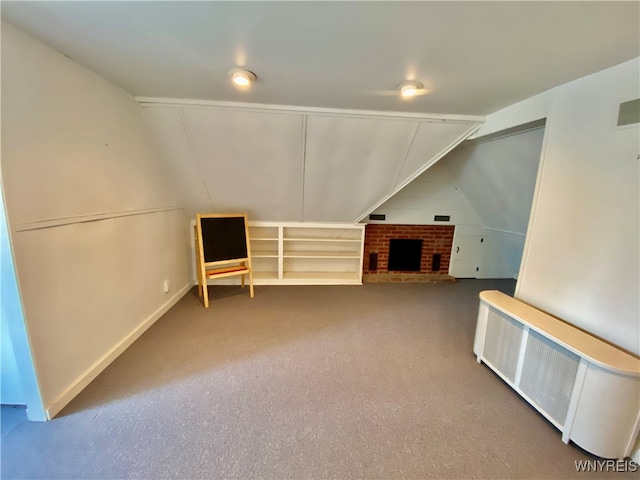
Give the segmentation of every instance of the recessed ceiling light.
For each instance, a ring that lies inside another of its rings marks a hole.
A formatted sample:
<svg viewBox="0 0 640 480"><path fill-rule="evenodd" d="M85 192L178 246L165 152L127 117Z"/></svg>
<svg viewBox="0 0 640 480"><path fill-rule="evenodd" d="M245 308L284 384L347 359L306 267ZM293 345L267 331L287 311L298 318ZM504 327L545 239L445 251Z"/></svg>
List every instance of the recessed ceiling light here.
<svg viewBox="0 0 640 480"><path fill-rule="evenodd" d="M407 81L397 86L397 89L400 90L401 96L404 98L411 98L417 95L419 90L423 89L424 87L422 84L416 81Z"/></svg>
<svg viewBox="0 0 640 480"><path fill-rule="evenodd" d="M243 69L237 68L233 68L228 73L234 85L238 87L248 87L252 82L256 80L256 76L253 72Z"/></svg>

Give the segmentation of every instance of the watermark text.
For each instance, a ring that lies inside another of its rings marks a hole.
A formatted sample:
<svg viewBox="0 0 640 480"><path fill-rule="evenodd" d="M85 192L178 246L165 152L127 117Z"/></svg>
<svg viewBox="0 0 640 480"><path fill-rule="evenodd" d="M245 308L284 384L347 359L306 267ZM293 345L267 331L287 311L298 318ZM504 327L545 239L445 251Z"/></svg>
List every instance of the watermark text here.
<svg viewBox="0 0 640 480"><path fill-rule="evenodd" d="M575 460L576 472L635 472L640 471L639 466L635 461L626 459L619 460L613 459L608 459L604 460Z"/></svg>

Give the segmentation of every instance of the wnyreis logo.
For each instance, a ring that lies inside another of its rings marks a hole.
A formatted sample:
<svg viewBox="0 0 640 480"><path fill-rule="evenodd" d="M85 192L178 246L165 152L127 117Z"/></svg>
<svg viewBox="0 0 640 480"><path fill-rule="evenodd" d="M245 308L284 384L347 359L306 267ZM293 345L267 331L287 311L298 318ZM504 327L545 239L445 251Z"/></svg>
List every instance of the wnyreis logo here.
<svg viewBox="0 0 640 480"><path fill-rule="evenodd" d="M624 460L607 459L609 460L575 460L576 472L637 472L639 468L638 464L632 460L622 459Z"/></svg>

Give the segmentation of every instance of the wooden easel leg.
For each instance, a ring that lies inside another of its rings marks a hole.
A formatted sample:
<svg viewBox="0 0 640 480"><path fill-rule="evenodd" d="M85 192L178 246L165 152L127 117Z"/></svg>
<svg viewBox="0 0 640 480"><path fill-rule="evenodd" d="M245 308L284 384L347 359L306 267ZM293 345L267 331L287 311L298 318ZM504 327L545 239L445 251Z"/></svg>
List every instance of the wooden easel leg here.
<svg viewBox="0 0 640 480"><path fill-rule="evenodd" d="M241 276L241 288L244 288L245 286L245 276L243 273Z"/></svg>
<svg viewBox="0 0 640 480"><path fill-rule="evenodd" d="M250 298L252 298L254 297L254 293L252 275L252 271L250 268L249 273L249 278L250 294ZM243 274L243 278L244 280L244 276Z"/></svg>
<svg viewBox="0 0 640 480"><path fill-rule="evenodd" d="M205 282L202 288L203 288L203 293L204 307L207 308L209 307L208 289L208 285L205 280Z"/></svg>

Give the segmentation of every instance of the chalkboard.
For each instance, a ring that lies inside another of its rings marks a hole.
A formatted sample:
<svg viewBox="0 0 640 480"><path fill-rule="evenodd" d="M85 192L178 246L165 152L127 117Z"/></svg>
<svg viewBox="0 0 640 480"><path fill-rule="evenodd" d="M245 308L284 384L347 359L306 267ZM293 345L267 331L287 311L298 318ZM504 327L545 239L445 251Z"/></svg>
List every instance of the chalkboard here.
<svg viewBox="0 0 640 480"><path fill-rule="evenodd" d="M203 300L205 308L209 307L208 288L208 280L218 278L242 275L241 286L245 287L245 276L249 276L250 298L254 297L250 250L248 234L248 221L246 213L240 214L197 214L194 230L196 261L198 281L198 294Z"/></svg>
<svg viewBox="0 0 640 480"><path fill-rule="evenodd" d="M203 217L200 218L204 256L204 262L208 263L228 260L248 258L245 219L245 216L231 217Z"/></svg>

